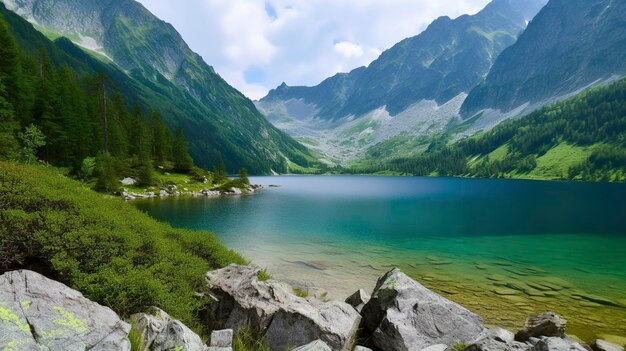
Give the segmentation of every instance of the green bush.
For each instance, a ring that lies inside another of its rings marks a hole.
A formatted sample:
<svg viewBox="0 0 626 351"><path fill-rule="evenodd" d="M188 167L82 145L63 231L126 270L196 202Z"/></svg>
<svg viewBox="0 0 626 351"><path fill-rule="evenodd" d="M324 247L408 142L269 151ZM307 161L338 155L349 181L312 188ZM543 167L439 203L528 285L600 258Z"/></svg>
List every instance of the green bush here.
<svg viewBox="0 0 626 351"><path fill-rule="evenodd" d="M0 272L24 268L38 271L53 279L58 280L82 292L87 297L113 309L124 318L155 305L199 331L200 322L197 315L207 302L194 296L194 292L202 290L205 286L204 277L206 271L234 263L244 264L242 257L222 245L212 233L177 229L156 221L120 199L96 193L79 183L61 176L55 168L40 166L29 166L0 162Z"/></svg>

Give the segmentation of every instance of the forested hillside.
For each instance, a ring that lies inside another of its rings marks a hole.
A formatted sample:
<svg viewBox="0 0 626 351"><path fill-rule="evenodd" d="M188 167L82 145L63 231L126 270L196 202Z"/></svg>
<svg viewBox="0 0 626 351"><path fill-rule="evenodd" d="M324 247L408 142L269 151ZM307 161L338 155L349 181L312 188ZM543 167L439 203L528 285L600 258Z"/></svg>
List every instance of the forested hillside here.
<svg viewBox="0 0 626 351"><path fill-rule="evenodd" d="M104 73L79 74L67 63L68 57L53 46L41 46L38 55L31 55L17 44L5 21L0 18L0 131L2 138L0 145L0 158L31 163L41 160L57 166L69 168L75 176L85 178L97 173L99 177L98 187L102 190L115 190L117 177L122 173L135 176L141 184L150 185L155 164L168 164L178 171L187 172L193 168L193 161L187 152L187 142L181 128L174 135L163 122L161 115L156 111L145 111L138 106L129 110L120 92ZM61 65L54 66L51 56Z"/></svg>
<svg viewBox="0 0 626 351"><path fill-rule="evenodd" d="M25 0L21 1L3 1L6 6L19 14L22 18L0 6L6 16L11 18L12 30L27 31L29 37L21 41L21 34L16 34L19 43L28 51L32 48L38 50L41 45L33 33L34 29L25 19L33 22L37 28L55 41L55 46L71 56L92 66L102 64L92 62L97 58L117 74L107 74L126 98L140 104L147 109L152 108L161 112L165 123L172 129L182 127L189 141L190 152L199 167L214 168L222 162L232 174L243 166L254 174L267 174L273 171L283 173L288 171L289 161L305 167L316 161L306 148L271 125L256 109L253 103L219 76L202 58L190 49L175 28L156 17L135 0ZM79 44L79 48L63 36ZM91 45L84 44L83 40L92 41Z"/></svg>
<svg viewBox="0 0 626 351"><path fill-rule="evenodd" d="M449 145L439 142L431 144L429 150L416 157L396 160L385 166L397 171L420 175L495 177L521 177L547 179L579 179L593 181L626 181L626 78L611 85L591 90L568 100L546 107L520 119L506 122L485 133Z"/></svg>

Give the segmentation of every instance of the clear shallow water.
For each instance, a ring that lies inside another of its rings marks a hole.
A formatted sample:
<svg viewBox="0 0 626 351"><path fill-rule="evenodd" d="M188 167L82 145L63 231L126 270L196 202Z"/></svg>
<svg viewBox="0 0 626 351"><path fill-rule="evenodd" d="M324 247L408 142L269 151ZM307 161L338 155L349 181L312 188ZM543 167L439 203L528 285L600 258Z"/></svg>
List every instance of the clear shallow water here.
<svg viewBox="0 0 626 351"><path fill-rule="evenodd" d="M265 185L278 184L281 188L268 188L253 196L210 198L185 198L134 202L138 207L156 218L180 227L214 231L225 244L268 269L275 277L326 288L334 298L344 298L359 287L372 288L377 277L395 265L425 285L479 313L490 323L517 329L529 314L550 309L561 313L570 320L570 331L583 339L602 334L626 336L626 186L618 184L589 184L581 183L433 178L335 176L254 177L253 182Z"/></svg>

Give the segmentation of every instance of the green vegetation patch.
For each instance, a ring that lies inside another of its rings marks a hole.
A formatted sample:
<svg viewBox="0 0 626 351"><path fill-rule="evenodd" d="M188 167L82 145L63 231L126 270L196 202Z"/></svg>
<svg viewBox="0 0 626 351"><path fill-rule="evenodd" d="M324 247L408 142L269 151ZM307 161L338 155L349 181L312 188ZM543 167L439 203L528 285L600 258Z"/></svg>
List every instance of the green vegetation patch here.
<svg viewBox="0 0 626 351"><path fill-rule="evenodd" d="M157 305L201 333L198 313L207 302L194 296L195 291L201 291L205 288L204 275L207 271L225 266L231 263L246 264L245 260L239 255L223 246L213 234L207 232L175 229L166 224L158 222L120 199L94 192L80 183L60 175L56 168L40 166L25 166L0 161L0 271L30 269L62 282L83 293L87 298L110 307L123 318ZM59 309L58 323L82 331L81 321ZM15 319L6 311L3 317L0 308L0 319Z"/></svg>
<svg viewBox="0 0 626 351"><path fill-rule="evenodd" d="M562 179L567 177L570 168L583 164L591 155L593 151L593 146L584 147L571 145L566 143L561 143L551 149L545 154L537 159L537 167L528 174L532 177L535 177L543 179Z"/></svg>

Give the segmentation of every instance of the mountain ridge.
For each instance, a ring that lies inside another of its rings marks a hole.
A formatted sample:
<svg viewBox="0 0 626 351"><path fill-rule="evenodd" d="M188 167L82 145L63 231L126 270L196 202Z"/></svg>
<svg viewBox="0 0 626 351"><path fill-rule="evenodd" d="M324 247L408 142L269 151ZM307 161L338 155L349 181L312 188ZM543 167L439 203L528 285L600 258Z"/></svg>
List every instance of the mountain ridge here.
<svg viewBox="0 0 626 351"><path fill-rule="evenodd" d="M224 161L230 171L234 172L240 167L246 167L253 173L288 172L288 163L293 162L305 166L315 159L305 147L271 125L257 110L251 101L221 78L201 57L189 48L175 28L151 14L145 7L133 0L114 1L38 0L2 0L7 6L42 29L67 37L75 43L107 56L128 75L142 85L142 91L136 95L147 105L156 106L164 115L168 124L173 127L183 126L190 142L190 151L199 166L214 167Z"/></svg>

